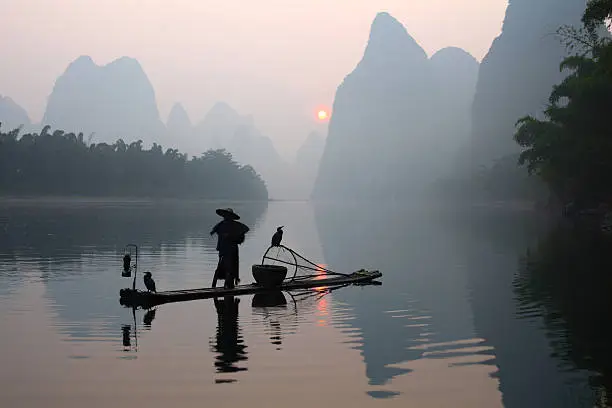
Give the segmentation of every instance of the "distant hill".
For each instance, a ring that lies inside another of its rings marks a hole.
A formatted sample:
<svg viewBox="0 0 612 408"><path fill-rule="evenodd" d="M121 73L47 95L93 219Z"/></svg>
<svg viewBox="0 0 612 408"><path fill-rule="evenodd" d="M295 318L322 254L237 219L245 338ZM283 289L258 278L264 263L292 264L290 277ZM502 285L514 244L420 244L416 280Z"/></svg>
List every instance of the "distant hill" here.
<svg viewBox="0 0 612 408"><path fill-rule="evenodd" d="M323 135L316 131L311 131L296 153L295 165L298 169L302 169L306 172L314 172L312 176L316 175L316 169L318 166L325 147L325 139Z"/></svg>
<svg viewBox="0 0 612 408"><path fill-rule="evenodd" d="M457 169L466 156L466 148L469 143L472 130L471 113L479 69L479 63L473 56L460 48L448 47L437 52L430 59L430 66L433 74L435 101L432 135L433 149L437 152L436 157L441 156L439 172L440 177L444 177Z"/></svg>
<svg viewBox="0 0 612 408"><path fill-rule="evenodd" d="M300 185L300 198L306 199L310 197L317 175L321 158L325 148L325 137L320 133L316 131L311 131L296 153L295 160L293 166L295 182Z"/></svg>
<svg viewBox="0 0 612 408"><path fill-rule="evenodd" d="M31 121L26 111L9 97L0 95L0 122L4 131L8 131L19 127L23 125L25 128L29 128L31 124Z"/></svg>
<svg viewBox="0 0 612 408"><path fill-rule="evenodd" d="M264 179L272 198L294 199L308 197L309 192L300 178L295 172L294 166L286 161L279 155L270 138L262 134L255 124L254 119L250 116L241 114L228 104L222 101L215 104L199 122L188 132L190 136L185 139L187 120L179 107L174 108L170 116L174 118L172 126L169 118L168 125L168 130L171 137L177 132L179 141L178 146L190 155L197 156L209 149L223 149L230 153L238 163L251 165Z"/></svg>
<svg viewBox="0 0 612 408"><path fill-rule="evenodd" d="M237 161L251 164L256 167L264 168L279 164L282 160L269 138L265 136L258 130L252 117L240 114L225 102L217 102L202 120L197 123L193 131L192 150L215 149L223 148L229 151Z"/></svg>
<svg viewBox="0 0 612 408"><path fill-rule="evenodd" d="M447 162L456 156L456 150L469 133L469 108L479 65L468 53L456 48L442 50L430 60L424 51L408 33L404 26L387 13L379 13L373 21L367 46L360 62L337 89L329 131L312 197L317 200L356 199L400 199L420 193L448 167Z"/></svg>
<svg viewBox="0 0 612 408"><path fill-rule="evenodd" d="M182 147L190 144L193 137L193 126L188 114L183 105L179 103L175 103L171 109L167 120L166 127L168 138L168 143L173 146Z"/></svg>
<svg viewBox="0 0 612 408"><path fill-rule="evenodd" d="M146 146L155 142L168 145L164 137L165 128L160 119L153 88L139 62L133 58L123 57L103 66L97 66L89 56L81 56L69 65L65 72L58 78L48 101L42 124L75 132L83 132L86 136L95 131L93 142L113 142L122 137L127 142L142 139Z"/></svg>
<svg viewBox="0 0 612 408"><path fill-rule="evenodd" d="M481 64L472 112L473 132L471 161L474 166L489 165L504 156L518 153L519 147L513 140L516 121L521 117L529 114L538 115L545 107L553 85L561 81L566 73L560 72L559 65L567 53L554 32L563 24L580 25L580 19L585 9L586 0L510 0L507 10L501 34L496 38Z"/></svg>
<svg viewBox="0 0 612 408"><path fill-rule="evenodd" d="M102 66L98 65L88 56L81 56L71 63L57 80L51 94L41 123L31 124L25 111L8 98L0 98L0 121L4 122L2 129L7 132L26 122L25 132L40 132L47 124L52 128L65 129L66 133L83 134L83 143L106 143L114 146L120 138L128 145L139 140L143 141L142 148L152 147L155 142L164 149L177 148L189 157L200 157L205 151L222 149L227 151L238 164L252 166L265 181L273 198L291 199L308 197L311 189L312 169L317 168L315 163L311 169L303 168L298 172L295 165L282 159L270 138L260 132L251 116L241 114L224 102L217 102L202 120L194 124L183 106L178 102L172 107L165 125L160 119L153 88L139 62L133 58L123 57Z"/></svg>
<svg viewBox="0 0 612 408"><path fill-rule="evenodd" d="M354 71L347 76L336 92L326 145L313 191L314 199L366 198L397 196L403 194L398 188L398 181L406 176L410 165L419 160L418 139L427 129L428 123L424 118L431 113L431 101L427 95L423 100L417 96L430 94L432 78L428 69L428 60L426 54L401 24L387 13L379 13L372 24L369 40L364 54Z"/></svg>

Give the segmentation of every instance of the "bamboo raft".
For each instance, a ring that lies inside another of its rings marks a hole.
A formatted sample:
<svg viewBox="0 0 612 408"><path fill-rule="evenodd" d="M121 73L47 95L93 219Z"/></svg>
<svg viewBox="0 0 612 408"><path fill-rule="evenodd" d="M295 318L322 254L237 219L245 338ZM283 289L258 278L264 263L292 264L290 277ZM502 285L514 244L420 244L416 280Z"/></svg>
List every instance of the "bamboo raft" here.
<svg viewBox="0 0 612 408"><path fill-rule="evenodd" d="M214 288L204 288L155 292L142 291L128 288L120 290L120 302L123 306L148 308L167 303L232 296L295 290L313 288L326 288L340 286L356 285L381 284L374 279L382 277L382 273L376 270L372 271L361 270L351 274L328 277L321 275L304 279L296 279L288 280L275 287L265 287L255 283L244 285L239 285L231 289L222 287Z"/></svg>

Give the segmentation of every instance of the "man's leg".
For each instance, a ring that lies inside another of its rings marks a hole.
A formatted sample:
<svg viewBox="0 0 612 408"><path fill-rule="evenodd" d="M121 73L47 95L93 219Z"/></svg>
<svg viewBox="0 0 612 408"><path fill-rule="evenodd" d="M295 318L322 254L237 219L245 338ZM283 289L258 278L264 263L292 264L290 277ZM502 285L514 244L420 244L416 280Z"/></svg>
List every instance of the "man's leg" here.
<svg viewBox="0 0 612 408"><path fill-rule="evenodd" d="M225 263L225 274L226 272L225 281L225 288L235 288L236 270L236 260L235 256L228 256Z"/></svg>
<svg viewBox="0 0 612 408"><path fill-rule="evenodd" d="M221 256L219 256L218 264L215 270L212 283L212 287L215 288L217 284L219 277L221 265Z"/></svg>
<svg viewBox="0 0 612 408"><path fill-rule="evenodd" d="M240 282L239 269L239 256L237 252L235 262L235 276L234 274L236 284L237 286Z"/></svg>

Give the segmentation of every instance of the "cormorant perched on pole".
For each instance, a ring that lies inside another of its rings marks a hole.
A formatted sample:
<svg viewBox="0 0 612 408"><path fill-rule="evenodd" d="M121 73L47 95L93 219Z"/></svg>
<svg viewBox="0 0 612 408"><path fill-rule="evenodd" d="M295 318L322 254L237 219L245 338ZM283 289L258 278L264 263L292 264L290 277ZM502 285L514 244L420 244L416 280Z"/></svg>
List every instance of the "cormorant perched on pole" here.
<svg viewBox="0 0 612 408"><path fill-rule="evenodd" d="M281 229L285 226L280 226L274 234L271 241L271 245L276 247L281 245L281 243L283 235L283 230Z"/></svg>
<svg viewBox="0 0 612 408"><path fill-rule="evenodd" d="M149 292L156 292L156 285L154 280L153 280L151 272L147 271L148 272L145 272L143 280L146 287Z"/></svg>

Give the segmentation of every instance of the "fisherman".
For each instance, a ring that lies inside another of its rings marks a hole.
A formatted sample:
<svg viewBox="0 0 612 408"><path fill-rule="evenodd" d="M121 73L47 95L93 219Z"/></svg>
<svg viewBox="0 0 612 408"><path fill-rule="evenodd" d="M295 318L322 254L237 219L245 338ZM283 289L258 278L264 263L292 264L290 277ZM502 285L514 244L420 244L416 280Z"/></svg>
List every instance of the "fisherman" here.
<svg viewBox="0 0 612 408"><path fill-rule="evenodd" d="M237 221L241 217L230 208L225 209L217 209L216 213L224 219L214 226L210 233L212 235L216 233L218 237L216 249L219 254L219 262L213 278L212 287L216 287L217 279L225 279L224 288L232 288L240 282L239 275L239 251L238 246L244 242L245 235L250 229L242 223Z"/></svg>

